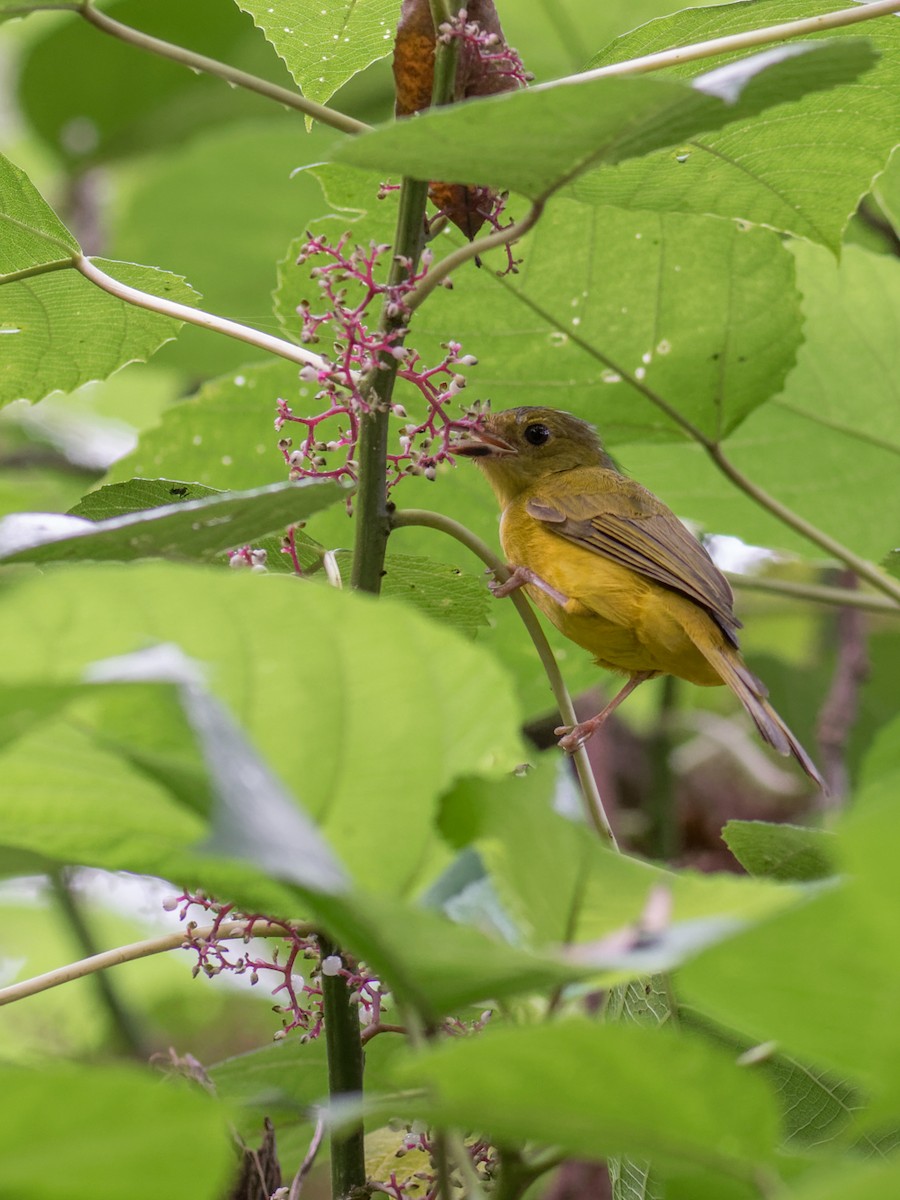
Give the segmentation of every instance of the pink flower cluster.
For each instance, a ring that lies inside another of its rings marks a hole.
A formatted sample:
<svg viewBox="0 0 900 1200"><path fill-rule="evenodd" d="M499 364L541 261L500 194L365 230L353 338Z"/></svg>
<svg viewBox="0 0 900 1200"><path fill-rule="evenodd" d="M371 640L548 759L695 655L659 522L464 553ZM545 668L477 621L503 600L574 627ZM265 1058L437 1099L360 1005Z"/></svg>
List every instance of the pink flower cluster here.
<svg viewBox="0 0 900 1200"><path fill-rule="evenodd" d="M403 404L392 403L392 413L402 421L397 451L389 454L389 489L406 475L420 474L433 479L439 462L452 460L449 437L454 429L471 429L472 417L451 418L446 410L467 384L459 369L474 366L477 359L463 354L459 342L446 342L444 358L434 366L424 365L418 352L404 347L407 296L427 272L431 259L427 250L418 271L408 259L400 262L407 275L399 284L381 283L377 277L378 263L392 248L372 243L367 250L352 245L347 233L334 245L324 237L310 235L297 260L299 265L313 259L325 259L310 270L325 303L319 313L306 300L296 307L302 322L301 339L308 344L316 343L326 334L331 343L322 367L302 367L300 379L317 385L316 399L322 409L313 416L297 416L287 401L279 398L275 426L279 432L287 422L298 425L305 431L296 448L291 438L284 437L279 444L292 478L311 477L357 480L358 463L355 457L362 415L371 412L379 402L370 389L373 374L391 358L397 361L396 377L412 387L414 398L424 402L424 417L410 420ZM367 323L371 308L378 301L387 320L371 331ZM332 454L340 457L336 465L330 465Z"/></svg>
<svg viewBox="0 0 900 1200"><path fill-rule="evenodd" d="M438 39L448 44L455 39L459 39L464 54L470 55L477 63L477 69L497 80L503 80L505 90L512 86L525 87L535 77L526 71L518 52L505 44L499 33L486 30L476 21L469 21L467 9L460 9L457 15L438 27ZM482 84L479 94L492 90ZM473 73L473 67L468 67L469 73Z"/></svg>

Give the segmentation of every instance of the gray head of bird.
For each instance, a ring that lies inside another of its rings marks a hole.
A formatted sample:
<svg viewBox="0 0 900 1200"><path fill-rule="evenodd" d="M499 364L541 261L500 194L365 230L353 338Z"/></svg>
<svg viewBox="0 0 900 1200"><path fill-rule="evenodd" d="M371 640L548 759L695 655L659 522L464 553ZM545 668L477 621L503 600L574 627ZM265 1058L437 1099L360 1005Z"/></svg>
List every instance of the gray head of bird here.
<svg viewBox="0 0 900 1200"><path fill-rule="evenodd" d="M452 445L452 453L472 458L483 471L501 502L505 503L546 476L584 467L614 468L614 463L605 452L594 428L586 422L568 413L544 407L518 407L487 415L480 420L477 429Z"/></svg>

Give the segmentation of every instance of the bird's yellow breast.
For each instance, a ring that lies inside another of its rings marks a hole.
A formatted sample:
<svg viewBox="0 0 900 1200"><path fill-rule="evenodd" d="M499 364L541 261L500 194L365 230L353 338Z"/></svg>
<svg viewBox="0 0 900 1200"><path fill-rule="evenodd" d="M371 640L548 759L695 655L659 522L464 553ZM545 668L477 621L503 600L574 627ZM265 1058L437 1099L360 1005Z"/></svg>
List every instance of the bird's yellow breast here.
<svg viewBox="0 0 900 1200"><path fill-rule="evenodd" d="M724 635L710 615L687 598L602 555L565 539L525 511L526 495L513 500L503 511L500 533L505 556L511 566L526 566L569 600L562 606L537 585L527 585L529 597L564 635L590 652L599 666L629 674L647 671L672 674L706 687L723 683L697 645L724 645Z"/></svg>

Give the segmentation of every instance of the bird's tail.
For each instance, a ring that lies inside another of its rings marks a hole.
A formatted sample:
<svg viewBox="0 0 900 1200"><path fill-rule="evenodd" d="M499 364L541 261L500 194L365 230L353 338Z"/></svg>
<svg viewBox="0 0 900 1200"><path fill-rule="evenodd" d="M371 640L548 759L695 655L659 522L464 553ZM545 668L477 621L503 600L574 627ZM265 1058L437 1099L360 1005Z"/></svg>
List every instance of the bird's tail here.
<svg viewBox="0 0 900 1200"><path fill-rule="evenodd" d="M826 784L807 752L767 699L767 688L748 668L737 651L728 646L721 648L714 646L700 648L717 672L738 698L754 722L762 738L780 754L794 757L807 775L825 794L828 790Z"/></svg>

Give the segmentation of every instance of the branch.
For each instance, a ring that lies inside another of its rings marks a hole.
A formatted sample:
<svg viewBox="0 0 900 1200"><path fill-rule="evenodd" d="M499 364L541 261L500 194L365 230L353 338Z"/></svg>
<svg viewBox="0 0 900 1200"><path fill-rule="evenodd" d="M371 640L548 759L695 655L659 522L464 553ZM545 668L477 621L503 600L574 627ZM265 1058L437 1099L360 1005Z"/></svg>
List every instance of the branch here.
<svg viewBox="0 0 900 1200"><path fill-rule="evenodd" d="M532 90L541 90L603 77L647 73L669 67L788 39L848 26L894 13L900 12L900 0L878 0L833 12L687 45L590 70L535 86Z"/></svg>
<svg viewBox="0 0 900 1200"><path fill-rule="evenodd" d="M0 989L0 1007L119 964L190 946L190 940L209 938L214 935L220 939L241 939L252 933L252 937L283 937L285 924L273 925L257 921L229 921L193 930L191 934L181 931L144 940L99 953L25 981ZM291 928L302 935L311 935L316 931L313 926L300 922L289 922Z"/></svg>
<svg viewBox="0 0 900 1200"><path fill-rule="evenodd" d="M328 365L323 358L293 343L236 322L178 302L158 297L123 284L105 273L83 254L78 254L71 263L83 276L103 290L128 303L165 316L223 334L302 365L310 365L319 369L327 369Z"/></svg>
<svg viewBox="0 0 900 1200"><path fill-rule="evenodd" d="M511 575L505 564L470 530L443 514L414 509L397 510L392 516L392 527L422 526L434 529L454 537L485 563L499 581L504 581ZM545 671L564 724L577 725L577 718L555 657L536 614L521 590L515 590L509 597L515 606L531 638ZM582 744L573 756L582 790L587 815L596 832L614 849L619 848L604 809L586 751Z"/></svg>
<svg viewBox="0 0 900 1200"><path fill-rule="evenodd" d="M517 241L527 233L536 223L542 214L546 199L542 198L534 202L533 206L522 220L507 227L470 242L457 249L432 267L409 296L406 302L409 309L413 312L441 282L458 267L464 263L494 248Z"/></svg>
<svg viewBox="0 0 900 1200"><path fill-rule="evenodd" d="M798 533L847 567L877 590L884 593L900 605L900 581L895 580L873 564L862 558L841 543L783 504L743 474L726 456L718 444L705 442L704 447L712 460L731 482L762 507Z"/></svg>
<svg viewBox="0 0 900 1200"><path fill-rule="evenodd" d="M860 592L856 590L767 577L738 574L725 571L726 577L733 586L746 591L757 591L841 607L851 607L874 613L900 615L900 606L892 600L885 597Z"/></svg>
<svg viewBox="0 0 900 1200"><path fill-rule="evenodd" d="M229 65L152 36L120 22L94 7L92 0L82 0L79 11L86 21L102 31L138 48L171 60L194 71L218 77L232 85L252 91L285 106L302 112L310 117L345 133L356 134L367 132L371 127L340 112L305 98L301 94L240 70Z"/></svg>

